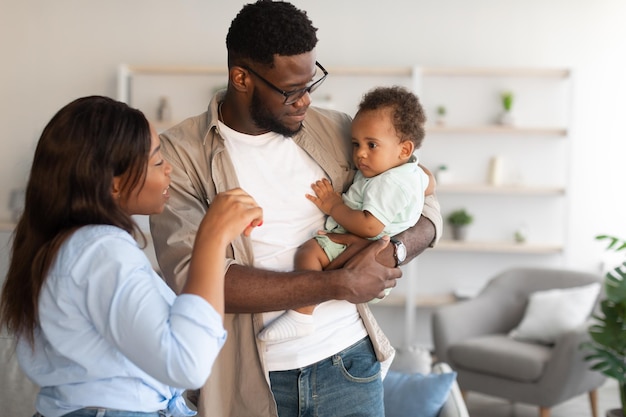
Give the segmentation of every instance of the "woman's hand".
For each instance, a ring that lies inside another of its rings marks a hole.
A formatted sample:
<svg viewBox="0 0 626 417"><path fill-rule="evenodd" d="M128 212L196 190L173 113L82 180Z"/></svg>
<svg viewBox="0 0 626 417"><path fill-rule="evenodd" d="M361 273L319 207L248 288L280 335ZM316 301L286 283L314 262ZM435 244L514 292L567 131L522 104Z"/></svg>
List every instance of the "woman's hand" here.
<svg viewBox="0 0 626 417"><path fill-rule="evenodd" d="M207 212L199 228L198 234L202 231L210 233L211 237L219 240L223 237L223 242L228 243L235 239L242 232L245 236L249 236L255 227L262 225L263 221L263 215L262 210L251 196L240 188L236 188L217 194L211 203Z"/></svg>

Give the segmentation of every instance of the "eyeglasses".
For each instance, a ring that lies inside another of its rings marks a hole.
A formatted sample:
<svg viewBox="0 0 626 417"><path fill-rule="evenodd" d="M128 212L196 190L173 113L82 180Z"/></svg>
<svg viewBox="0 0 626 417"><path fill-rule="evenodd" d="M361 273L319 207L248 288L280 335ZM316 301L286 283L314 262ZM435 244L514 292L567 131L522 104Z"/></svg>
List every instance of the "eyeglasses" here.
<svg viewBox="0 0 626 417"><path fill-rule="evenodd" d="M328 71L326 71L324 67L316 61L315 63L318 68L322 71L324 75L319 79L308 86L303 88L290 91L285 91L279 88L266 79L246 65L242 67L257 77L274 90L284 96L285 99L283 105L290 105L296 102L301 98L307 93L312 93L321 85L328 75Z"/></svg>

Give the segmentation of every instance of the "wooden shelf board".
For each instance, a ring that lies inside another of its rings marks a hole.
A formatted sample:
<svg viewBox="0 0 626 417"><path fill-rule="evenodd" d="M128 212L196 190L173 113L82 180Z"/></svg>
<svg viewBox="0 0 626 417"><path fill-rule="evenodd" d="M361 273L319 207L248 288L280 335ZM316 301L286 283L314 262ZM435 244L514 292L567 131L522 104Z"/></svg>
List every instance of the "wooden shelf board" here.
<svg viewBox="0 0 626 417"><path fill-rule="evenodd" d="M567 136L568 132L566 128L554 127L528 127L506 126L494 125L472 126L464 126L432 125L426 127L427 133L446 134L483 134L530 135L563 136Z"/></svg>
<svg viewBox="0 0 626 417"><path fill-rule="evenodd" d="M130 74L153 75L214 75L227 74L228 70L226 66L209 66L177 65L164 66L146 65L130 65L125 67Z"/></svg>
<svg viewBox="0 0 626 417"><path fill-rule="evenodd" d="M440 294L428 294L418 295L414 297L414 305L418 307L434 307L453 303L457 301L457 299L453 293L442 293ZM374 306L393 307L398 307L405 306L407 299L406 295L402 294L394 294L393 290L386 298L375 304L373 304Z"/></svg>
<svg viewBox="0 0 626 417"><path fill-rule="evenodd" d="M544 78L568 78L571 74L571 70L564 68L490 68L468 67L421 67L420 71L423 76L487 76L533 77Z"/></svg>
<svg viewBox="0 0 626 417"><path fill-rule="evenodd" d="M554 195L565 195L565 188L563 187L511 185L506 185L494 186L486 184L468 184L459 183L457 184L437 184L436 190L437 194L451 193L460 194L483 194L506 195L526 195L531 196Z"/></svg>
<svg viewBox="0 0 626 417"><path fill-rule="evenodd" d="M8 220L1 220L0 223L0 232L12 232L14 229L16 225L16 223L12 221Z"/></svg>
<svg viewBox="0 0 626 417"><path fill-rule="evenodd" d="M542 254L559 253L563 251L562 245L554 244L525 243L505 242L499 242L495 241L491 242L483 241L464 241L442 240L432 249L438 251L476 252L506 253L533 254Z"/></svg>

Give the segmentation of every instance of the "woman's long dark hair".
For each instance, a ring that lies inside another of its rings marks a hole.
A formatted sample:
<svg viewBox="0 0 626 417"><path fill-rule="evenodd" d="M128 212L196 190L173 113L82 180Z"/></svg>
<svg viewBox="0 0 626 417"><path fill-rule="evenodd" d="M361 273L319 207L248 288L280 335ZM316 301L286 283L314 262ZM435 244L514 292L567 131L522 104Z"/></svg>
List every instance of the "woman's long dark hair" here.
<svg viewBox="0 0 626 417"><path fill-rule="evenodd" d="M151 143L149 124L142 112L107 97L91 96L77 99L61 109L46 126L37 145L26 190L24 210L14 232L10 264L0 300L0 326L6 326L8 331L33 342L34 330L38 322L38 299L48 271L56 256L61 245L72 232L84 225L97 224L115 225L134 235L138 229L132 217L121 209L112 194L113 178L120 175L122 195L144 181Z"/></svg>

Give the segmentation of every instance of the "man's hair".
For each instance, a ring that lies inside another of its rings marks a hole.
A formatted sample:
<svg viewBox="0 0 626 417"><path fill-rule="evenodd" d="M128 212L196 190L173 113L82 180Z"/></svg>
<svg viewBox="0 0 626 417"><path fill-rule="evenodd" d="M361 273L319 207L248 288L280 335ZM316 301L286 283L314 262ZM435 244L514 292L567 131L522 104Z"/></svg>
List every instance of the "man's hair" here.
<svg viewBox="0 0 626 417"><path fill-rule="evenodd" d="M226 39L226 44L228 52L228 66L246 64L245 60L252 61L272 67L274 55L289 56L298 55L312 51L315 47L318 40L316 34L317 29L312 24L305 11L297 9L294 5L283 1L259 0L257 2L245 5L231 23Z"/></svg>
<svg viewBox="0 0 626 417"><path fill-rule="evenodd" d="M392 122L398 135L402 141L411 140L415 145L415 150L421 146L425 133L424 125L426 121L426 116L417 96L406 88L397 86L392 87L378 87L371 90L364 95L358 107L357 115L362 112L382 109L387 108L391 108Z"/></svg>

